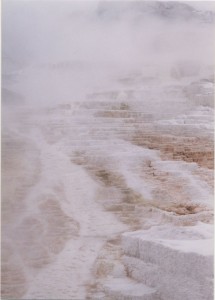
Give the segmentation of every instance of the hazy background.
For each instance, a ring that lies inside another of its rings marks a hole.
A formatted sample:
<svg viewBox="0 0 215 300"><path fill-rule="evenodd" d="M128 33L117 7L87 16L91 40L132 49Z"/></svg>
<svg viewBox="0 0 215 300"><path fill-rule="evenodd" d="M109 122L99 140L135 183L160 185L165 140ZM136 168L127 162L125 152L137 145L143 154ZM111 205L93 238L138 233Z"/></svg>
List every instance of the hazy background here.
<svg viewBox="0 0 215 300"><path fill-rule="evenodd" d="M211 11L214 11L214 3L205 1L199 2L192 1L186 2L121 1L8 1L3 1L2 16L2 49L3 71L3 85L8 84L9 74L19 71L19 81L12 88L24 95L27 103L46 103L56 101L82 99L87 92L113 83L118 75L138 71L145 73L146 68L150 68L158 76L169 79L170 69L178 64L190 62L201 69L212 65L214 60L214 16ZM163 8L170 3L170 9ZM210 9L210 13L205 12Z"/></svg>

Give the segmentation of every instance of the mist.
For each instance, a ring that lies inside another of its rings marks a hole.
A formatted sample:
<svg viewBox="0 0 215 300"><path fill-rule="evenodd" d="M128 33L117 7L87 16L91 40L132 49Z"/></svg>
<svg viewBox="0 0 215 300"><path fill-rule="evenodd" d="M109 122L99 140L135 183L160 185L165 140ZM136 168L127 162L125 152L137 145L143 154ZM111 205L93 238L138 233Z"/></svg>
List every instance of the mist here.
<svg viewBox="0 0 215 300"><path fill-rule="evenodd" d="M165 17L150 11L150 5L146 2L136 2L70 1L3 1L3 31L2 35L3 53L3 74L8 72L11 65L20 71L25 79L16 86L18 92L24 95L29 104L49 103L67 100L83 99L87 93L96 88L104 88L108 85L113 84L118 76L138 71L143 73L146 68L151 70L152 74L165 78L171 78L171 69L181 63L190 63L202 69L210 67L213 61L214 45L214 27L213 22L205 23L199 18L184 14L186 7L173 18Z"/></svg>

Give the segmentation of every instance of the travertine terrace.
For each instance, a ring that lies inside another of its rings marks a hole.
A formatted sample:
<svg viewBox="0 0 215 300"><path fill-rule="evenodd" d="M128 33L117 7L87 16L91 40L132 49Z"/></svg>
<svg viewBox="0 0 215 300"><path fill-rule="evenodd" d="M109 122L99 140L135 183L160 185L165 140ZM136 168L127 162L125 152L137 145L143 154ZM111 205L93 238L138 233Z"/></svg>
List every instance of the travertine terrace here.
<svg viewBox="0 0 215 300"><path fill-rule="evenodd" d="M203 12L181 2L141 2L111 5L106 2L99 4L94 12L82 14L69 6L54 8L49 15L50 3L42 10L33 10L40 22L37 33L31 41L37 55L26 62L19 62L20 48L16 51L17 59L11 59L9 54L3 57L2 122L2 299L56 299L161 300L213 300L213 246L214 142L214 67L207 49L211 35L214 17L213 12ZM199 53L188 52L199 45ZM141 45L141 33L147 42ZM20 9L24 12L27 4L23 4ZM35 24L29 21L28 11L26 24ZM69 42L71 35L75 40L74 44ZM186 47L192 36L190 48ZM35 45L36 41L41 45L38 49ZM132 42L128 38L131 32ZM104 55L107 62L102 61ZM174 40L175 31L178 35Z"/></svg>

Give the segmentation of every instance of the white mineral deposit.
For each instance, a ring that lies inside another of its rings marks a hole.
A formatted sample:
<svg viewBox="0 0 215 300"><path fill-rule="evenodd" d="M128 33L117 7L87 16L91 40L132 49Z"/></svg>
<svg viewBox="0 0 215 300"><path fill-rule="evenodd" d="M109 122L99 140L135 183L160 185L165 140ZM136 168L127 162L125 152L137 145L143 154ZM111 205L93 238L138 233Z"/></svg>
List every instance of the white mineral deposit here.
<svg viewBox="0 0 215 300"><path fill-rule="evenodd" d="M47 0L41 1L3 0L2 5L2 219L1 299L120 300L213 300L213 249L214 99L215 2L199 1L75 1Z"/></svg>

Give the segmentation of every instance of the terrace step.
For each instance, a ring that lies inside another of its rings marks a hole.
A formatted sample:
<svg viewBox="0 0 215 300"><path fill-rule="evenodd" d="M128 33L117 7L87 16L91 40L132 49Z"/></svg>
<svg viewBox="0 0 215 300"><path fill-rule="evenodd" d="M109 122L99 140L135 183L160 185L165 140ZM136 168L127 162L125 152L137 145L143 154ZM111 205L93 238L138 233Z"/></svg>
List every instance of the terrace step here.
<svg viewBox="0 0 215 300"><path fill-rule="evenodd" d="M198 225L190 227L173 227L168 225L162 226L155 226L148 230L142 231L136 231L132 233L127 233L123 234L123 250L125 255L123 261L127 274L133 279L153 288L157 288L161 300L189 300L193 299L198 300L209 300L213 299L213 238L211 225L200 223Z"/></svg>
<svg viewBox="0 0 215 300"><path fill-rule="evenodd" d="M159 300L156 290L145 285L141 283L135 282L134 280L127 278L114 278L109 280L104 286L105 293L112 299L117 300Z"/></svg>

